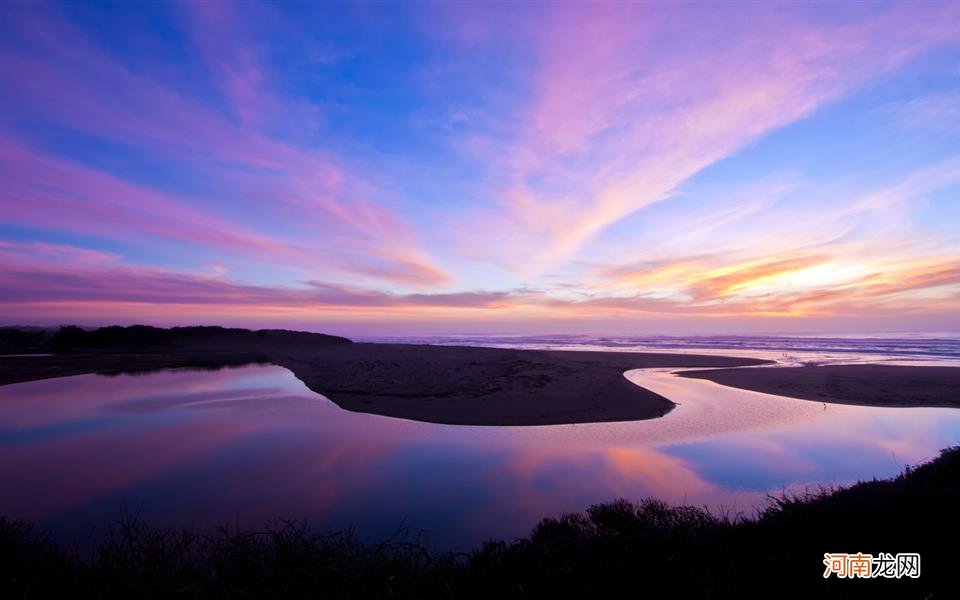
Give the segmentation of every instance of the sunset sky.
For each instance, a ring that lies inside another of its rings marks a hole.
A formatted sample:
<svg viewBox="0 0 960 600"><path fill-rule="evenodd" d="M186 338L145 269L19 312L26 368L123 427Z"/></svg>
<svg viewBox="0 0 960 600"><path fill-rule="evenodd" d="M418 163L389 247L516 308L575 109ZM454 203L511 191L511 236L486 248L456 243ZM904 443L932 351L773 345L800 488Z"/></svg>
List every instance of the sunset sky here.
<svg viewBox="0 0 960 600"><path fill-rule="evenodd" d="M271 4L205 3L6 3L0 14L0 324L202 323L311 329L346 334L594 332L659 333L960 331L960 3L528 4Z"/></svg>

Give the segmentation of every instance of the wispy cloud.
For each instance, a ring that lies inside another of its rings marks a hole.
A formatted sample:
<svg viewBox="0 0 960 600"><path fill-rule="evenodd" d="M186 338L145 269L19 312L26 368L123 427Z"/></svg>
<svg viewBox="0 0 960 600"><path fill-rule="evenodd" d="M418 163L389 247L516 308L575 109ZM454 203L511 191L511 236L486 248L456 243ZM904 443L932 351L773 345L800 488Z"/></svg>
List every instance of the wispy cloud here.
<svg viewBox="0 0 960 600"><path fill-rule="evenodd" d="M463 308L495 309L507 306L521 299L534 297L535 292L520 290L501 292L472 291L448 293L415 293L401 294L317 281L307 281L296 287L272 287L251 285L233 281L220 274L210 275L134 266L124 263L115 255L62 245L0 241L0 305L29 307L33 303L48 303L58 307L71 304L80 305L142 304L148 311L150 306L167 305L203 307L231 306L254 312L260 310L338 308L378 308L401 309L415 307L458 309Z"/></svg>
<svg viewBox="0 0 960 600"><path fill-rule="evenodd" d="M560 5L549 17L530 24L530 35L541 57L532 104L521 115L518 135L499 155L506 187L500 207L486 217L489 228L504 231L511 242L491 249L492 256L507 264L516 253L530 257L523 264L534 269L553 264L575 253L586 241L630 214L672 197L683 182L776 129L795 122L852 89L901 65L924 50L953 41L960 11L942 4L914 14L906 6L864 12L859 20L838 24L816 20L792 10L733 7L734 17L726 19L722 38L703 24L720 16L709 9L683 14L688 7L654 7L650 5Z"/></svg>
<svg viewBox="0 0 960 600"><path fill-rule="evenodd" d="M955 313L960 239L955 230L960 163L951 102L960 92L951 67L957 56L960 7L948 3L818 6L795 4L579 4L404 6L388 17L377 7L190 3L100 12L34 4L4 6L0 35L0 307L17 318L113 315L176 318L178 314L289 319L368 317L461 322L501 319L519 327L535 321L633 323L625 317L695 324L738 319L796 320Z"/></svg>
<svg viewBox="0 0 960 600"><path fill-rule="evenodd" d="M88 36L57 16L27 11L17 22L31 35L25 47L9 47L0 52L0 76L12 97L37 118L49 119L83 132L160 155L167 168L198 172L197 176L220 182L233 204L270 205L277 215L285 216L292 229L285 237L320 237L340 250L326 251L336 256L354 254L354 258L331 261L375 278L411 283L437 284L449 278L418 245L416 232L389 208L369 199L376 189L341 169L329 154L270 137L254 127L235 123L176 86L144 77L127 69L120 60L92 42ZM175 219L183 231L170 226L164 233L199 243L235 244L238 248L278 250L274 260L283 262L298 254L297 264L321 262L323 254L315 249L296 249L294 243L247 235L244 240L225 230L241 228L214 214L223 211L226 198L195 194L187 202L211 207L207 217L133 185L121 184L115 177L53 159L10 149L16 143L7 132L4 154L7 172L26 170L21 183L46 181L49 188L59 186L57 194L45 194L43 207L21 201L15 213L25 218L50 219L58 212L61 223L71 223L70 206L99 214L100 236L136 231L131 212L151 212L150 219L138 221L156 235L164 220ZM111 211L125 204L138 206L116 219L134 227L110 227ZM83 201L64 191L78 187L88 196ZM219 221L219 227L206 227L208 220ZM199 227L206 234L194 237ZM98 192L92 187L106 185Z"/></svg>

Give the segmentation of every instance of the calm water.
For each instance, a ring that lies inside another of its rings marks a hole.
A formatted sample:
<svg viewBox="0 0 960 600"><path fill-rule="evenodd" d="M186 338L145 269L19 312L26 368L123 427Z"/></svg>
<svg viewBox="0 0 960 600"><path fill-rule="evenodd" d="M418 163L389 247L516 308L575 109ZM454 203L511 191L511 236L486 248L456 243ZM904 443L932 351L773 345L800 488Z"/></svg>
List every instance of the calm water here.
<svg viewBox="0 0 960 600"><path fill-rule="evenodd" d="M894 475L905 465L935 456L939 449L960 441L960 411L945 409L883 409L820 404L730 389L706 381L676 378L664 371L632 371L629 378L681 404L664 418L644 422L532 427L477 427L436 425L348 412L309 390L282 367L251 366L217 371L174 371L110 377L87 375L0 387L0 514L28 518L54 529L61 538L80 540L103 529L125 509L155 523L196 525L235 524L252 528L277 517L305 517L318 529L338 529L353 525L360 536L374 541L394 533L403 524L413 536L422 531L434 548L468 549L487 537L510 538L526 534L540 518L622 496L632 499L654 496L669 501L751 512L768 493Z"/></svg>

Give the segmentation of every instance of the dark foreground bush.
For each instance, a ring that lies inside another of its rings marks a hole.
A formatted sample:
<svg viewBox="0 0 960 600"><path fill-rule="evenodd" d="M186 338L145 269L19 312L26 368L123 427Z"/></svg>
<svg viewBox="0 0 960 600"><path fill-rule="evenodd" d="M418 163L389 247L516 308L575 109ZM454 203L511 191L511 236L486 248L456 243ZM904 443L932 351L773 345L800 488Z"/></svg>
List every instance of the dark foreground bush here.
<svg viewBox="0 0 960 600"><path fill-rule="evenodd" d="M209 534L151 528L135 522L120 522L88 559L60 548L22 522L0 520L0 598L86 597L129 598L595 598L617 597L734 598L832 597L955 598L960 586L955 579L960 498L960 449L954 447L932 462L909 470L893 480L864 482L836 492L773 500L757 520L722 517L691 507L672 508L654 500L633 504L623 500L591 507L586 513L541 521L529 537L512 543L490 542L468 556L432 555L418 545L395 540L376 545L357 543L349 533L319 536L300 524L286 523L266 532L238 532L225 529ZM920 579L823 579L823 552L869 553L919 552L922 558Z"/></svg>

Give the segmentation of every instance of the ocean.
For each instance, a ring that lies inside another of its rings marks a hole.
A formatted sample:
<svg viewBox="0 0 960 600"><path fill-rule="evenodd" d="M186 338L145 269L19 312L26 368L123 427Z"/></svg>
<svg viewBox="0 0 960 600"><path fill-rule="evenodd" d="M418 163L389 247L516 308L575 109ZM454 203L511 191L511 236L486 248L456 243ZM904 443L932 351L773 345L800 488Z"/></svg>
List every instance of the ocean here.
<svg viewBox="0 0 960 600"><path fill-rule="evenodd" d="M361 336L352 338L360 342L397 343L563 350L672 352L750 356L775 360L785 366L834 364L875 363L918 365L960 365L960 334L910 334L862 336L790 336L780 335L758 336L717 335L709 336L631 335L496 335L474 334L420 336Z"/></svg>

